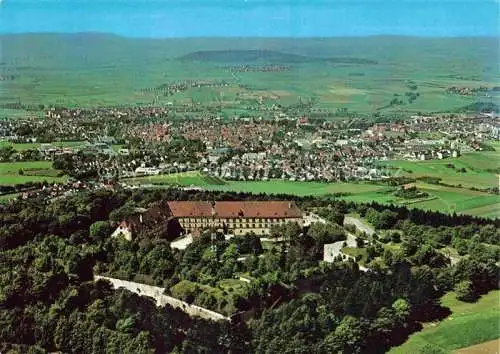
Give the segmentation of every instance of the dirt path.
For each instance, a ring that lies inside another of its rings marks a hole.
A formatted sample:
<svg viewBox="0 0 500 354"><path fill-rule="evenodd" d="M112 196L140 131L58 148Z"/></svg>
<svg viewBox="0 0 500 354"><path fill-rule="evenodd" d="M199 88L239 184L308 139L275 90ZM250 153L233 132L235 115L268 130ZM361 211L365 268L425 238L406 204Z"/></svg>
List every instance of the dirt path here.
<svg viewBox="0 0 500 354"><path fill-rule="evenodd" d="M500 339L495 339L497 340L494 340L479 344L457 350L453 353L458 354L500 354Z"/></svg>

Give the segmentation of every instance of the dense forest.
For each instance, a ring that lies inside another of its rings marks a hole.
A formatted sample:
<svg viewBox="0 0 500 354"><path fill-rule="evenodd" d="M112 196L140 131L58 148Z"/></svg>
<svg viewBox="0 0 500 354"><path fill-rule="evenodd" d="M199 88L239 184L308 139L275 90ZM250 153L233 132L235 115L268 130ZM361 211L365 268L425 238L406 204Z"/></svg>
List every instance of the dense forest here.
<svg viewBox="0 0 500 354"><path fill-rule="evenodd" d="M421 322L448 316L448 309L441 306L438 298L453 289L461 301L473 301L483 294L498 287L498 267L500 234L497 221L466 216L448 215L374 204L360 205L336 200L332 197L306 198L167 189L160 191L133 191L125 190L84 192L49 201L30 199L11 202L0 207L0 353L42 353L58 351L66 353L303 353L382 353L406 340L409 334L421 328ZM221 235L214 240L204 233L183 251L169 248L171 239L168 233L141 233L131 241L109 237L116 224L139 207L146 207L163 200L189 200L294 199L305 210L313 210L331 223L302 228L295 224L287 224L273 229L271 237L281 237L286 241L267 247L254 235L227 240ZM105 281L92 281L95 273L165 287L165 293L228 315L253 309L253 318L247 321L215 322L187 316L184 312L167 306L158 308L152 300L123 290L115 290ZM323 244L345 240L345 230L340 226L345 214L356 212L377 228L377 235L357 235L366 257L363 261L370 271L362 271L356 262L338 257L334 263L323 263ZM244 286L226 286L238 273L252 280ZM443 250L451 246L461 257L453 263Z"/></svg>

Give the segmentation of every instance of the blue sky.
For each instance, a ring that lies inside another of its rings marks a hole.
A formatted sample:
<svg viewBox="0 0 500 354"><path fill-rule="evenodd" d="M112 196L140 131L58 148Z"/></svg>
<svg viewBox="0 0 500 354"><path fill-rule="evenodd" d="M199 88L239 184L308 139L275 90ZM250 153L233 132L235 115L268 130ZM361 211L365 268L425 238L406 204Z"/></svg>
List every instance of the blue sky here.
<svg viewBox="0 0 500 354"><path fill-rule="evenodd" d="M498 36L499 1L495 0L306 0L21 0L0 0L0 33L47 32L98 32L111 33L131 37L188 37L221 36L306 37L390 35L435 36Z"/></svg>

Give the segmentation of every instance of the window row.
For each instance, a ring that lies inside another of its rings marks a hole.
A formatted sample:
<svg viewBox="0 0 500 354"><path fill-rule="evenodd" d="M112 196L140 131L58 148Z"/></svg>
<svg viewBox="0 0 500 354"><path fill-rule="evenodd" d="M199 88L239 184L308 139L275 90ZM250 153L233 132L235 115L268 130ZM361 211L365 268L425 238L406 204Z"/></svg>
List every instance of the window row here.
<svg viewBox="0 0 500 354"><path fill-rule="evenodd" d="M241 223L273 223L284 222L284 219L276 218L245 218L235 219L230 218L230 219L214 219L215 224L220 224L224 223L228 224ZM211 218L184 218L183 220L184 222L209 223L213 222Z"/></svg>
<svg viewBox="0 0 500 354"><path fill-rule="evenodd" d="M248 228L246 229L253 228L271 228L273 224L267 223L235 223L237 224L234 224L226 225L231 228ZM212 225L209 223L198 223L194 222L192 223L185 223L183 224L184 228L195 227L209 227ZM215 226L219 227L223 226L219 224L215 224Z"/></svg>

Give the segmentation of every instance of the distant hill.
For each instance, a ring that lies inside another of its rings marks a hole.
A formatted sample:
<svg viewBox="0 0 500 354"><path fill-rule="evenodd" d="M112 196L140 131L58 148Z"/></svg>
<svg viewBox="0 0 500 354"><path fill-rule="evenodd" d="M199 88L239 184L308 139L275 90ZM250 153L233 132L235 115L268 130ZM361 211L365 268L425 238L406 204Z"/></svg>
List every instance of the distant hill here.
<svg viewBox="0 0 500 354"><path fill-rule="evenodd" d="M428 38L387 36L343 38L177 38L155 39L129 38L99 33L52 34L48 33L32 34L0 34L0 118L13 114L9 107L51 105L82 106L87 107L125 105L167 104L173 100L180 103L197 102L218 108L222 105L228 117L244 110L254 102L253 95L269 95L277 104L288 106L315 96L319 108L335 110L342 107L352 112L371 113L376 111L435 112L463 110L491 110L490 102L495 102L497 94L481 98L484 103L474 105L479 98L449 94L447 88L453 86L462 87L497 86L500 78L499 65L498 38ZM158 96L156 90L146 94L144 89L186 80L213 82L223 80L239 87L193 90L170 96ZM240 64L293 66L295 70L284 73L268 72L247 72L237 75L224 67ZM418 85L419 98L410 104L396 105L388 104L397 96L404 97L408 90L408 80Z"/></svg>
<svg viewBox="0 0 500 354"><path fill-rule="evenodd" d="M498 38L479 37L475 38L427 38L390 36L339 38L182 38L150 39L128 38L108 34L94 33L58 34L54 33L26 34L0 34L0 57L2 62L8 65L39 67L91 67L118 63L131 63L135 66L150 62L184 57L191 60L205 56L208 52L212 56L218 52L232 52L231 56L244 54L267 53L277 59L296 60L300 62L319 59L342 63L365 62L377 61L380 65L388 62L420 65L427 69L439 62L446 63L453 59L454 67L461 69L458 64L468 68L477 63L491 67L498 73Z"/></svg>
<svg viewBox="0 0 500 354"><path fill-rule="evenodd" d="M358 64L377 64L377 61L361 58L354 58L348 57L344 58L340 57L332 58L321 58L282 52L266 50L210 50L206 51L198 51L189 53L178 58L179 60L186 61L198 61L224 63L246 63L258 61L271 64L286 63L300 63L323 62Z"/></svg>

